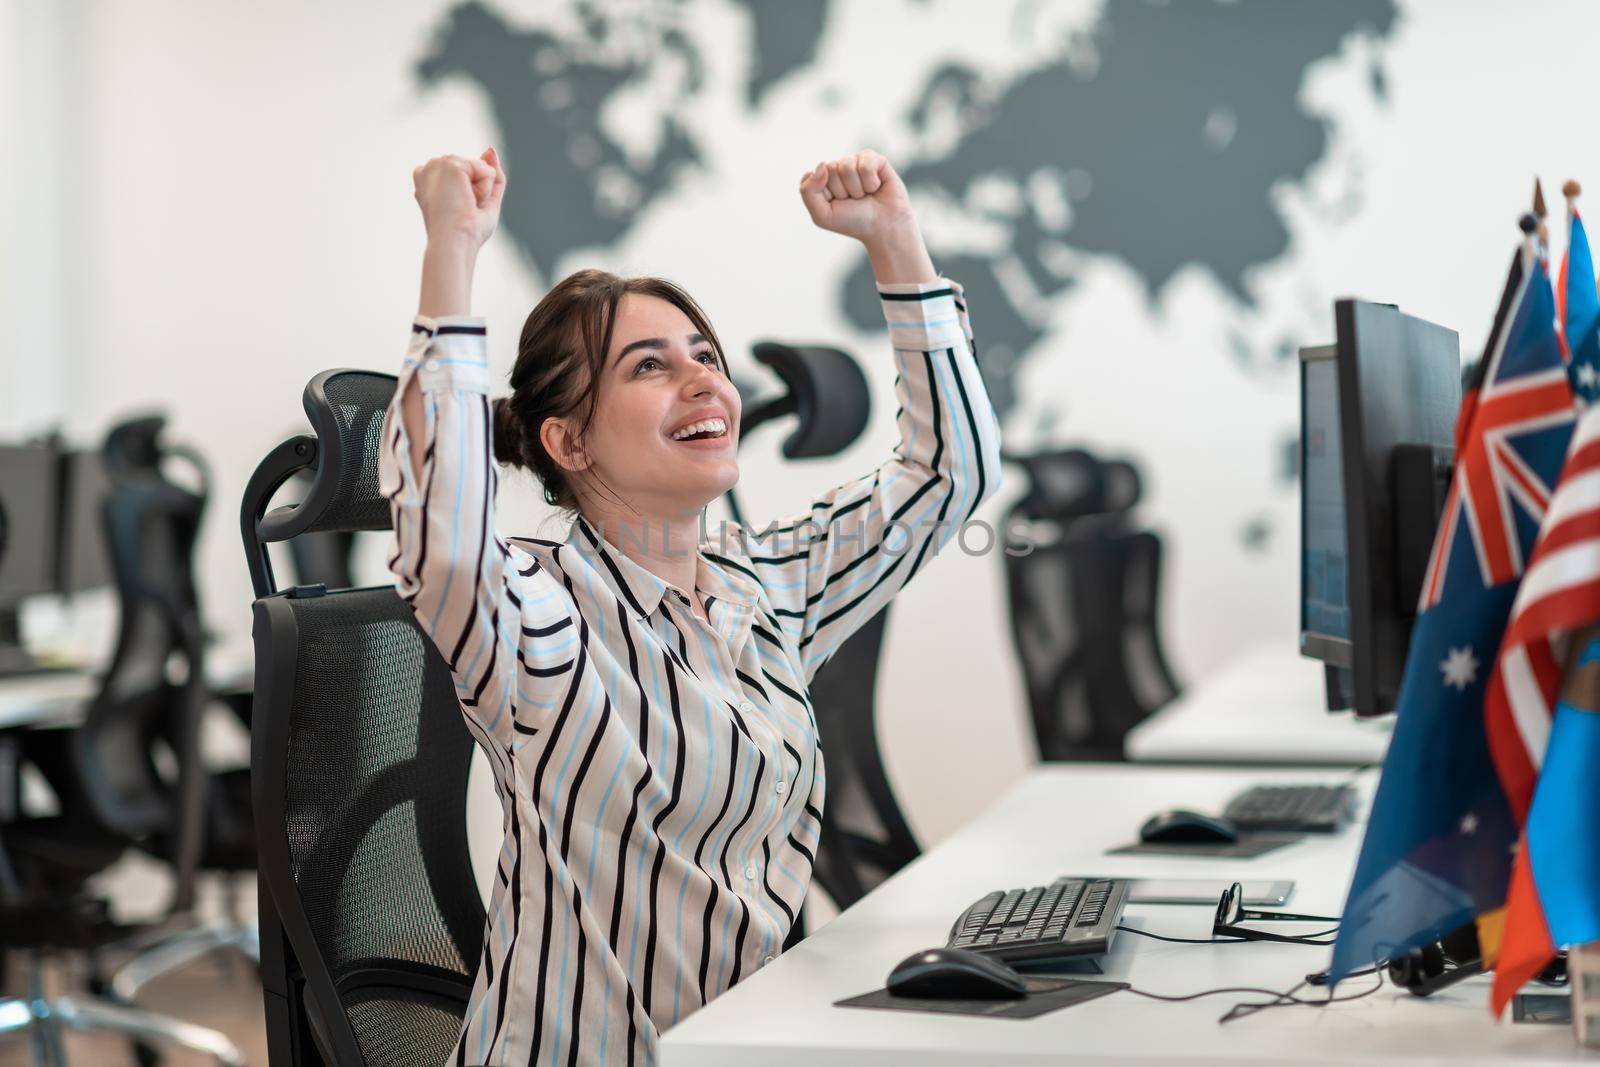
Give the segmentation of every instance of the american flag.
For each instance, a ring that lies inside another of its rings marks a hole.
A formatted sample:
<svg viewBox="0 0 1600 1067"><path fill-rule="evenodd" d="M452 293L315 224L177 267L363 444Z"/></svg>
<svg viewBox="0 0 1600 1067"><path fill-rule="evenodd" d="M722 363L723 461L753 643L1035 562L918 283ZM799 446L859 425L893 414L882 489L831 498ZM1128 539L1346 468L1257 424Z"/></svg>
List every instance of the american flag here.
<svg viewBox="0 0 1600 1067"><path fill-rule="evenodd" d="M1486 728L1492 757L1517 822L1525 825L1548 747L1569 636L1600 621L1600 406L1590 406L1579 419L1554 497L1524 575L1485 699ZM1555 949L1540 911L1524 831L1515 865L1492 1001L1497 1015L1513 992L1547 964Z"/></svg>
<svg viewBox="0 0 1600 1067"><path fill-rule="evenodd" d="M1567 633L1600 620L1600 410L1590 409L1577 424L1563 472L1519 590L1486 697L1486 719L1492 757L1517 820L1525 819L1548 738L1551 717L1562 674L1560 651Z"/></svg>

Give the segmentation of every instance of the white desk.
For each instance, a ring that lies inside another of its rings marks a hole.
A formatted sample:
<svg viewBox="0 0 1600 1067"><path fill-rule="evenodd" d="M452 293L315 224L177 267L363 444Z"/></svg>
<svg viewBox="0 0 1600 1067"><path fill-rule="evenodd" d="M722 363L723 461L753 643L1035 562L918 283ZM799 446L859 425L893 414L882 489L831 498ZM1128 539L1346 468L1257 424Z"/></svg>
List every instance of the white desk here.
<svg viewBox="0 0 1600 1067"><path fill-rule="evenodd" d="M90 670L45 673L0 679L0 730L22 727L59 725L74 722L98 691L98 673ZM253 646L248 641L226 643L207 650L206 675L215 693L226 693L249 689L253 684Z"/></svg>
<svg viewBox="0 0 1600 1067"><path fill-rule="evenodd" d="M1392 731L1392 719L1358 720L1349 712L1330 713L1326 710L1323 665L1300 656L1291 640L1255 647L1208 676L1195 682L1178 698L1132 730L1125 739L1129 759L1145 761L1222 763L1327 764L1357 766L1382 760Z"/></svg>
<svg viewBox="0 0 1600 1067"><path fill-rule="evenodd" d="M1216 1021L1232 1004L1254 997L1226 994L1183 1003L1156 1002L1123 991L1030 1020L988 1019L833 1007L834 1001L878 988L893 965L917 950L943 944L954 917L990 889L1044 884L1068 872L1128 876L1294 878L1299 883L1288 909L1316 914L1338 914L1360 840L1361 826L1247 861L1105 856L1104 850L1130 840L1141 818L1159 808L1181 804L1214 809L1242 785L1263 781L1346 778L1342 772L1257 771L1080 764L1041 766L984 814L790 951L663 1035L663 1067L814 1067L1067 1062L1152 1065L1176 1062L1336 1064L1547 1064L1585 1060L1566 1025L1495 1024L1487 1013L1487 978L1472 978L1424 1001L1388 986L1372 996L1324 1008L1278 1007L1223 1026ZM1234 985L1286 990L1328 962L1328 948L1254 942L1213 945L1168 944L1122 933L1113 944L1109 977L1155 993L1178 994ZM1124 922L1175 936L1208 937L1214 906L1131 905ZM1365 979L1351 979L1342 991L1366 989ZM1376 775L1368 771L1363 779L1369 795Z"/></svg>

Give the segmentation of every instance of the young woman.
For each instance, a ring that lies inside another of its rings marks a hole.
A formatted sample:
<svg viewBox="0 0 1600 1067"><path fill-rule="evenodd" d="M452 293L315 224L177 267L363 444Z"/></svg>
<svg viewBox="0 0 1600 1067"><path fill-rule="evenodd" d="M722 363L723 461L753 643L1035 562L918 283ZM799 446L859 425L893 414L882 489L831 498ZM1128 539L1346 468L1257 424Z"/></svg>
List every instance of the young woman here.
<svg viewBox="0 0 1600 1067"><path fill-rule="evenodd" d="M824 765L806 687L818 668L851 632L881 609L1000 484L999 430L974 360L960 287L935 275L902 182L884 158L868 151L819 165L800 180L800 197L816 226L863 243L878 283L894 349L900 442L885 463L760 531L702 537L703 509L736 483L740 403L714 330L693 299L667 281L582 271L559 282L526 319L507 397L491 402L483 323L468 316L475 255L495 228L506 178L492 149L478 159L438 157L413 172L427 233L420 306L390 417L381 476L394 513L396 585L452 669L467 723L489 758L504 809L504 833L479 970L454 1063L650 1063L658 1033L777 956L807 893L824 801ZM495 529L496 460L535 472L548 501L576 513L566 541L500 537Z"/></svg>

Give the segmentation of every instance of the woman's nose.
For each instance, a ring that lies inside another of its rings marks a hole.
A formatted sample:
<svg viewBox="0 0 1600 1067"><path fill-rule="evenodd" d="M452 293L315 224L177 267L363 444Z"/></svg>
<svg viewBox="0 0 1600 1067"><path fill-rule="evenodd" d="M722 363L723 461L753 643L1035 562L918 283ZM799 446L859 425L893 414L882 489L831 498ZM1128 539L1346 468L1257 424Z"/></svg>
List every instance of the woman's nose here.
<svg viewBox="0 0 1600 1067"><path fill-rule="evenodd" d="M699 396L707 394L714 391L718 375L716 371L702 363L695 362L686 382L685 389L690 395Z"/></svg>

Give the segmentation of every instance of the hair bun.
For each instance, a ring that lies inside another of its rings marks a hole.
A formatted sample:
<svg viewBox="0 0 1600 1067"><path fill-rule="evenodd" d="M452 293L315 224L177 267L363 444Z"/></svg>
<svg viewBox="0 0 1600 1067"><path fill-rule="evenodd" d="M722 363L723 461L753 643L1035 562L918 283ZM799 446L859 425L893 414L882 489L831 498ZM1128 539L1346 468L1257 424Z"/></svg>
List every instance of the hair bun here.
<svg viewBox="0 0 1600 1067"><path fill-rule="evenodd" d="M501 464L519 468L528 466L524 450L524 431L521 421L513 410L510 397L497 397L492 402L494 459Z"/></svg>

